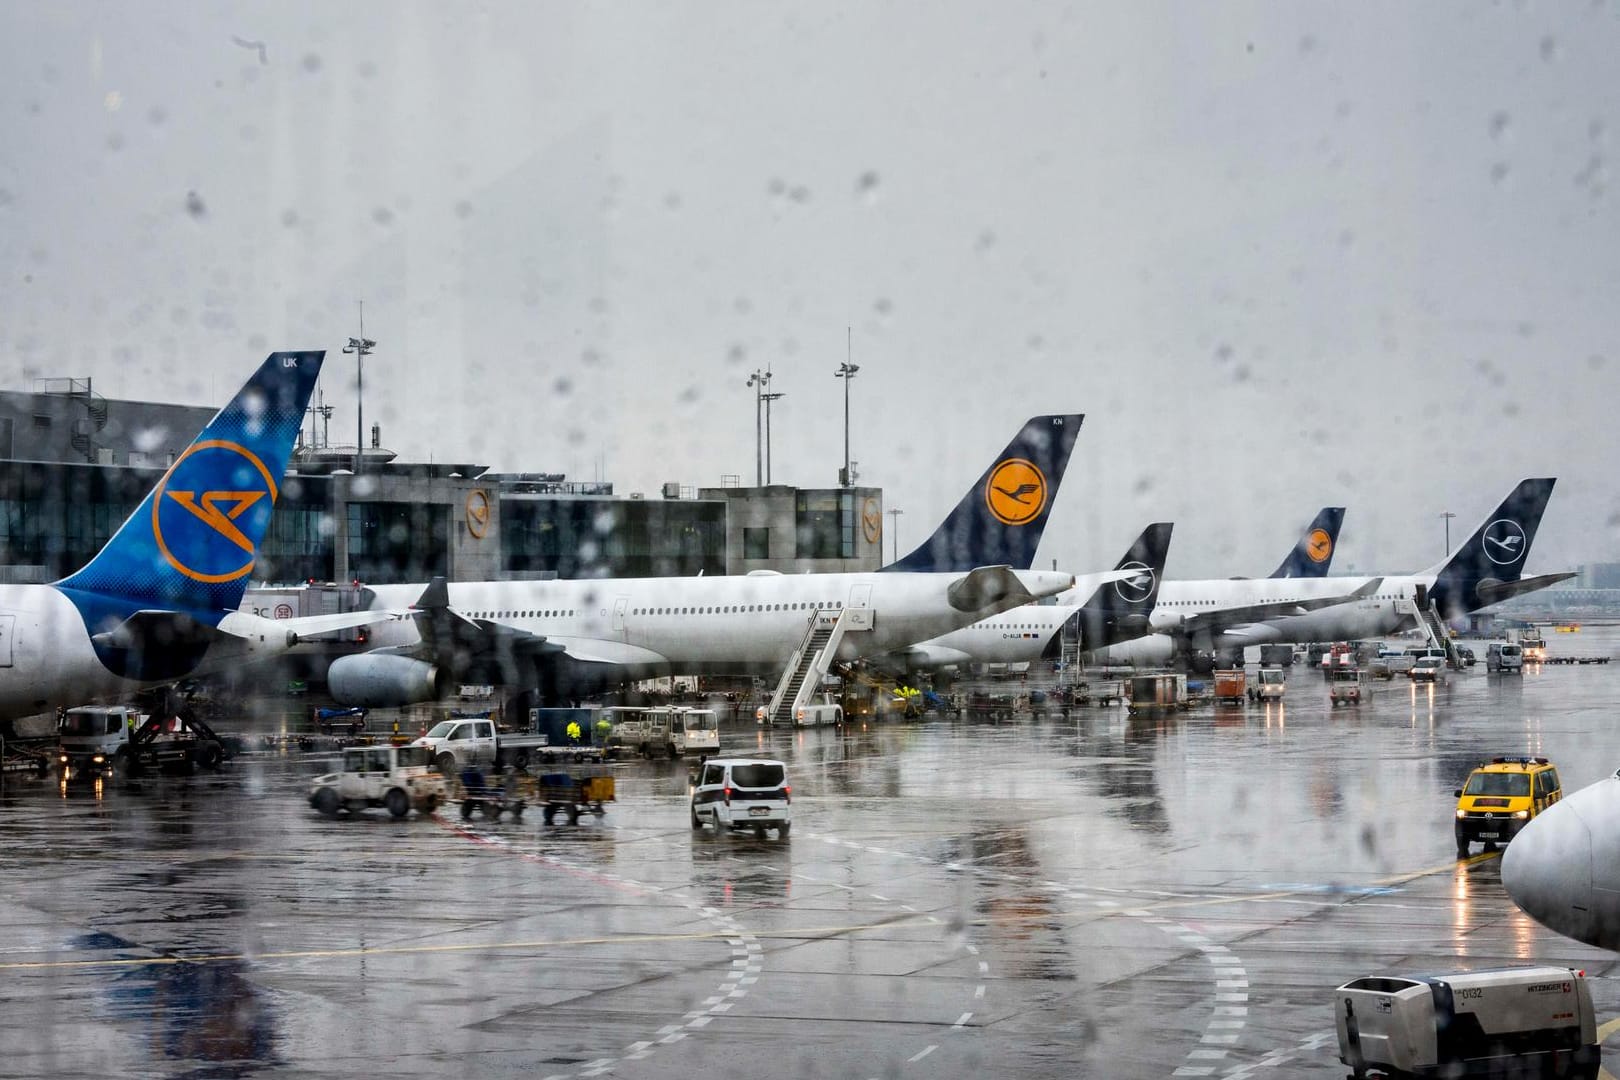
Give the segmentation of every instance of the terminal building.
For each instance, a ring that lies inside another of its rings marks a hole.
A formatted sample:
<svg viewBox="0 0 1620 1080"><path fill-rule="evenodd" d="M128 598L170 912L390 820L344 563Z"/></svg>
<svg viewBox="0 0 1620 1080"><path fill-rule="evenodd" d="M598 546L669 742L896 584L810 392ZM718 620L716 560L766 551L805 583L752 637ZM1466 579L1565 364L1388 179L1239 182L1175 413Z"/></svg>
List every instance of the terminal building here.
<svg viewBox="0 0 1620 1080"><path fill-rule="evenodd" d="M260 548L255 578L264 583L424 581L440 574L452 580L713 575L754 571L867 571L882 565L882 491L874 488L797 489L789 486L692 488L667 483L657 497L616 495L610 482L578 482L556 473L496 473L477 463L405 463L383 448L374 424L369 448L326 445L306 431L283 483L269 531ZM96 394L90 379L38 379L32 392L0 392L0 581L47 582L65 576L92 558L212 416L213 408L108 399Z"/></svg>

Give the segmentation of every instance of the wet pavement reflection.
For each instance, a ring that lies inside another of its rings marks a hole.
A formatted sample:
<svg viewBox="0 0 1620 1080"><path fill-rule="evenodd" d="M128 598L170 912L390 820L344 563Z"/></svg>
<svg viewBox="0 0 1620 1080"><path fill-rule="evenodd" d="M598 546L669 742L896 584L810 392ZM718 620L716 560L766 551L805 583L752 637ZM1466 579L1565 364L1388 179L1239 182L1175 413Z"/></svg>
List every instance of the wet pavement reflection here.
<svg viewBox="0 0 1620 1080"><path fill-rule="evenodd" d="M1083 1075L1342 1075L1331 1040L1330 987L1372 970L1441 970L1525 961L1566 963L1591 972L1601 1022L1620 1011L1613 958L1545 932L1506 900L1493 854L1453 859L1450 791L1480 759L1503 753L1546 753L1573 790L1620 766L1620 666L1534 670L1517 680L1466 672L1437 688L1375 683L1361 707L1331 709L1318 674L1294 672L1284 704L1132 717L1116 706L990 726L951 718L801 731L727 727L724 750L788 760L796 814L791 840L690 829L686 765L666 762L614 765L620 798L603 818L549 827L532 817L466 826L454 812L396 822L380 812L330 822L308 811L303 787L331 758L249 756L216 776L75 785L6 776L0 797L7 902L0 915L0 1076L515 1075L549 1077L757 1074L762 1061L790 1076ZM1620 634L1588 629L1582 651L1615 651Z"/></svg>

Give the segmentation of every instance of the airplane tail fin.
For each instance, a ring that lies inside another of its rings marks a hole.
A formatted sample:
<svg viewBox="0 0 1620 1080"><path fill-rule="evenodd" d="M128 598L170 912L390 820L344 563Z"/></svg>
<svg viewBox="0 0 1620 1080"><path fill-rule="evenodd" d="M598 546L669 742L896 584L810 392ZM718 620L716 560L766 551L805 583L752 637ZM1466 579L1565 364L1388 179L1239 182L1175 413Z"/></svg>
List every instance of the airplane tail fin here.
<svg viewBox="0 0 1620 1080"><path fill-rule="evenodd" d="M153 609L219 612L237 609L255 560L255 549L264 535L324 352L273 352L235 397L215 416L102 549L85 567L54 584L61 589L94 594Z"/></svg>
<svg viewBox="0 0 1620 1080"><path fill-rule="evenodd" d="M965 572L982 566L1005 565L1017 569L1030 569L1083 419L1083 414L1037 416L1028 421L930 537L908 555L881 569L912 572Z"/></svg>
<svg viewBox="0 0 1620 1080"><path fill-rule="evenodd" d="M1089 651L1147 633L1150 626L1150 616L1156 602L1173 528L1173 523L1153 523L1145 529L1114 569L1118 570L1137 569L1140 575L1100 586L1077 612L1082 649Z"/></svg>
<svg viewBox="0 0 1620 1080"><path fill-rule="evenodd" d="M1472 611L1494 601L1488 598L1502 591L1502 586L1519 581L1532 543L1556 481L1552 478L1524 479L1455 553L1427 572L1436 576L1428 594L1443 618L1450 619Z"/></svg>
<svg viewBox="0 0 1620 1080"><path fill-rule="evenodd" d="M1310 578L1327 576L1336 549L1337 539L1345 511L1345 507L1323 507L1307 528L1293 550L1269 577L1274 578Z"/></svg>

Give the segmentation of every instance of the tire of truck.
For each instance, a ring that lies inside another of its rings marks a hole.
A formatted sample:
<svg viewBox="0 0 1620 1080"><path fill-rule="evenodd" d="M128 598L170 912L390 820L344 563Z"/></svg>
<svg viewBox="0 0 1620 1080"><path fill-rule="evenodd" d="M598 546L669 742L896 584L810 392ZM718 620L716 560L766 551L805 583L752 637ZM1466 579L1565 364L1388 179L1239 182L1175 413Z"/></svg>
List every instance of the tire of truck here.
<svg viewBox="0 0 1620 1080"><path fill-rule="evenodd" d="M512 761L513 765L518 769L526 769L529 763L529 751L525 748L520 748L514 751Z"/></svg>
<svg viewBox="0 0 1620 1080"><path fill-rule="evenodd" d="M680 754L677 748L674 744L670 744L667 749L667 753L669 760L673 761L678 759Z"/></svg>
<svg viewBox="0 0 1620 1080"><path fill-rule="evenodd" d="M548 803L543 810L543 820L546 825L550 825L554 823L556 808Z"/></svg>
<svg viewBox="0 0 1620 1080"><path fill-rule="evenodd" d="M580 817L580 808L576 805L570 805L567 810L568 816L568 823L571 825L577 825Z"/></svg>
<svg viewBox="0 0 1620 1080"><path fill-rule="evenodd" d="M384 805L391 816L397 819L406 817L411 809L409 796L402 788L393 788L388 791L384 798Z"/></svg>
<svg viewBox="0 0 1620 1080"><path fill-rule="evenodd" d="M638 751L641 757L647 760L651 760L652 756L650 745L646 743L642 743L640 746Z"/></svg>
<svg viewBox="0 0 1620 1080"><path fill-rule="evenodd" d="M778 827L778 833L779 839L787 839L790 833L791 827L791 822L783 822Z"/></svg>
<svg viewBox="0 0 1620 1080"><path fill-rule="evenodd" d="M693 830L700 830L703 824L694 807L690 809L691 826Z"/></svg>
<svg viewBox="0 0 1620 1080"><path fill-rule="evenodd" d="M442 775L448 778L453 777L455 770L455 758L453 754L447 751L439 754L435 762L438 769Z"/></svg>
<svg viewBox="0 0 1620 1080"><path fill-rule="evenodd" d="M322 788L316 792L313 801L314 808L325 817L335 818L340 808L340 800L336 791L331 788Z"/></svg>
<svg viewBox="0 0 1620 1080"><path fill-rule="evenodd" d="M223 756L222 749L216 742L205 742L198 747L196 753L196 760L198 764L205 768L216 771L220 768Z"/></svg>
<svg viewBox="0 0 1620 1080"><path fill-rule="evenodd" d="M755 838L759 840L764 840L766 836L766 829L764 825L760 824L754 826L754 830Z"/></svg>

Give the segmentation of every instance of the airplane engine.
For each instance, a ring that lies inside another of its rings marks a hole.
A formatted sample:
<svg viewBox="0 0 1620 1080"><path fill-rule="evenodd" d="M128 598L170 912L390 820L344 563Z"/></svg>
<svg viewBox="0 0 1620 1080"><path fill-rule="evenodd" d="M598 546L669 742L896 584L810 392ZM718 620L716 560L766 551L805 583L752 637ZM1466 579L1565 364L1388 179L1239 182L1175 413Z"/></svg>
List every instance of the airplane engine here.
<svg viewBox="0 0 1620 1080"><path fill-rule="evenodd" d="M346 706L396 707L437 699L443 695L448 676L436 665L400 655L370 653L343 657L333 661L328 670L329 689L335 700Z"/></svg>

